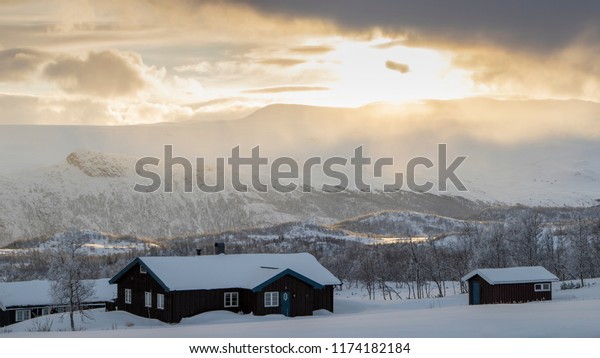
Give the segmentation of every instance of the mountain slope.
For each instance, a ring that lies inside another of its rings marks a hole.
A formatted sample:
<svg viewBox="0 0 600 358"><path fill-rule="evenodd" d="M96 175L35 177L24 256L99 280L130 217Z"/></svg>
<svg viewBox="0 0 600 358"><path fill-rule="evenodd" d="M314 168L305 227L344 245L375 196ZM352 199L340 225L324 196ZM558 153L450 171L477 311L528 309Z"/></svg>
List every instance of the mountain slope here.
<svg viewBox="0 0 600 358"><path fill-rule="evenodd" d="M132 189L139 179L132 170L134 158L86 151L72 153L62 162L56 165L0 178L0 244L6 244L17 239L44 236L70 229L87 229L123 235L133 235L143 237L167 237L273 225L286 222L312 220L318 223L330 224L344 219L382 210L411 210L458 217L473 215L488 206L458 197L414 193L403 191L392 193L348 191L334 194L316 190L310 193L296 191L285 194L272 191L261 193L252 191L245 193L229 190L219 193L205 193L197 190L188 194L181 190L181 183L176 180L173 194L160 191L152 193L138 193Z"/></svg>
<svg viewBox="0 0 600 358"><path fill-rule="evenodd" d="M455 172L467 188L468 192L458 192L450 182L446 194L459 195L470 199L511 204L563 206L588 206L600 197L600 161L596 158L600 148L600 104L580 101L537 101L495 100L476 98L444 101L427 101L399 106L375 104L359 108L328 108L293 105L272 105L261 109L245 118L230 121L192 122L151 125L102 127L96 126L0 126L0 175L53 165L73 152L90 150L102 153L117 153L137 158L152 156L163 158L165 145L172 144L174 155L187 158L192 162L199 156L214 166L216 157L228 158L234 148L239 146L241 155L248 156L252 148L259 146L261 155L273 161L277 157L291 157L300 163L312 157L328 158L334 156L350 159L356 148L362 146L365 154L374 160L385 157L394 158L394 164L380 181L389 183L394 173L407 173L407 164L411 158L424 156L433 161L435 167L430 169L420 166L416 169L417 182L430 181L437 184L438 144L447 144L449 165L458 155L468 157ZM365 177L376 184L371 167L366 169ZM403 188L407 189L406 174ZM570 125L574 120L578 126Z"/></svg>

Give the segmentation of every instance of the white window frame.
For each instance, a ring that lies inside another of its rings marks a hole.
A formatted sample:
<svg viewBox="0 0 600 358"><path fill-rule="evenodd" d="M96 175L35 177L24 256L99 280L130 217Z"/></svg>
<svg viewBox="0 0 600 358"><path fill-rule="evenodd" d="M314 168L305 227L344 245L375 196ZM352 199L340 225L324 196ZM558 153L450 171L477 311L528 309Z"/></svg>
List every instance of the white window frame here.
<svg viewBox="0 0 600 358"><path fill-rule="evenodd" d="M535 283L534 286L534 291L537 292L546 292L551 291L551 283Z"/></svg>
<svg viewBox="0 0 600 358"><path fill-rule="evenodd" d="M152 293L150 292L145 292L145 307L151 308L152 306Z"/></svg>
<svg viewBox="0 0 600 358"><path fill-rule="evenodd" d="M15 321L18 322L19 322L31 319L31 310L23 309L19 309L21 310L16 310L15 315Z"/></svg>
<svg viewBox="0 0 600 358"><path fill-rule="evenodd" d="M237 292L225 292L224 295L224 307L226 308L235 307L239 307L239 293Z"/></svg>
<svg viewBox="0 0 600 358"><path fill-rule="evenodd" d="M140 265L140 273L145 274L147 273L147 271L145 267L141 264Z"/></svg>
<svg viewBox="0 0 600 358"><path fill-rule="evenodd" d="M165 310L164 309L164 294L157 294L157 309Z"/></svg>
<svg viewBox="0 0 600 358"><path fill-rule="evenodd" d="M124 303L127 304L131 304L132 302L132 290L127 288L125 288L124 291Z"/></svg>
<svg viewBox="0 0 600 358"><path fill-rule="evenodd" d="M42 307L41 315L43 316L50 315L51 313L51 308L49 307L44 307L43 309Z"/></svg>
<svg viewBox="0 0 600 358"><path fill-rule="evenodd" d="M264 307L279 307L279 292L265 292L264 295Z"/></svg>

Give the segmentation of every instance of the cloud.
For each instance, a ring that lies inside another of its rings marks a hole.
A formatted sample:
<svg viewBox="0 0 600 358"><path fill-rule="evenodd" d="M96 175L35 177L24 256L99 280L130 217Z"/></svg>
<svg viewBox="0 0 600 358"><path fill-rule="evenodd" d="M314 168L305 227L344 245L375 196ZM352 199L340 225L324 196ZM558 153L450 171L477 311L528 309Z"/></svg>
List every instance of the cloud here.
<svg viewBox="0 0 600 358"><path fill-rule="evenodd" d="M300 64L305 63L306 61L298 59L288 58L275 58L271 59L267 59L257 61L262 64L269 65L274 65L284 67L291 67Z"/></svg>
<svg viewBox="0 0 600 358"><path fill-rule="evenodd" d="M297 92L314 91L325 91L330 89L328 87L314 86L280 86L276 87L272 87L256 89L246 90L242 92L245 93L250 94L271 93Z"/></svg>
<svg viewBox="0 0 600 358"><path fill-rule="evenodd" d="M387 49L399 46L403 46L406 45L406 40L404 39L400 39L402 40L393 40L378 44L373 46L374 48L381 49Z"/></svg>
<svg viewBox="0 0 600 358"><path fill-rule="evenodd" d="M318 45L314 46L304 46L294 47L290 49L290 52L295 53L309 55L313 55L322 54L330 52L334 50L334 48L330 46L321 45Z"/></svg>
<svg viewBox="0 0 600 358"><path fill-rule="evenodd" d="M87 45L91 48L110 48L141 45L147 51L150 44L163 48L166 42L171 49L176 45L191 45L186 50L190 51L199 44L251 44L269 42L283 48L296 43L301 44L305 35L335 34L335 25L316 19L300 19L290 22L288 18L264 14L249 6L243 4L217 0L192 1L188 0L175 0L167 2L148 0L90 0L75 2L60 0L31 0L12 4L0 0L0 12L2 19L0 26L0 44L8 48L25 46L64 51L81 50ZM142 48L129 48L137 52Z"/></svg>
<svg viewBox="0 0 600 358"><path fill-rule="evenodd" d="M45 77L59 84L62 89L70 93L79 93L91 95L114 97L134 95L148 85L142 73L145 67L139 55L128 53L122 53L114 51L103 51L101 52L92 52L83 58L67 55L60 56L45 67L44 72Z"/></svg>
<svg viewBox="0 0 600 358"><path fill-rule="evenodd" d="M359 0L334 0L324 2L320 0L290 1L268 0L259 1L239 0L238 3L243 3L265 13L296 18L311 18L332 21L342 28L351 31L362 31L378 28L386 32L405 35L408 41L439 41L455 43L472 44L476 43L497 44L507 47L514 47L531 51L550 52L566 46L583 33L593 34L594 41L600 40L600 23L596 20L600 9L600 2L593 0L582 0L577 2L563 1L530 0L526 2L519 0L488 0L482 1L460 0L451 1L441 0L376 0L367 2Z"/></svg>
<svg viewBox="0 0 600 358"><path fill-rule="evenodd" d="M386 69L387 68L391 70L399 72L403 74L407 73L410 71L410 67L408 65L401 63L399 63L389 60L385 62Z"/></svg>
<svg viewBox="0 0 600 358"><path fill-rule="evenodd" d="M190 119L202 112L185 105L138 100L128 101L123 101L99 98L70 98L61 96L46 97L42 96L0 95L0 106L3 110L0 120L0 125L10 124L15 125L19 124L68 125L123 125L178 121Z"/></svg>
<svg viewBox="0 0 600 358"><path fill-rule="evenodd" d="M536 54L513 52L495 48L480 48L464 49L453 56L453 66L464 68L472 73L471 77L475 84L481 86L486 86L491 94L503 96L519 96L533 98L570 98L586 100L600 101L600 46L590 47L580 44L576 44L561 51L550 57Z"/></svg>
<svg viewBox="0 0 600 358"><path fill-rule="evenodd" d="M0 51L0 81L5 82L14 82L26 80L35 74L41 65L48 60L49 54L44 52L25 48L13 48Z"/></svg>
<svg viewBox="0 0 600 358"><path fill-rule="evenodd" d="M36 118L33 118L35 113L34 109L37 105L37 98L29 96L7 95L0 95L0 106L2 109L2 114L0 117L0 125L28 123L36 123Z"/></svg>
<svg viewBox="0 0 600 358"><path fill-rule="evenodd" d="M308 86L317 86L323 82L330 81L332 76L328 68L316 65L288 66L273 71L272 65L267 65L261 61L268 58L261 57L257 60L243 56L238 59L221 61L203 61L196 64L178 66L174 68L175 71L198 79L204 87L214 92L222 89L229 93L224 96L231 96L233 91L238 94L240 88L254 88L263 89L291 83L301 83Z"/></svg>
<svg viewBox="0 0 600 358"><path fill-rule="evenodd" d="M102 101L89 99L82 99L72 100L64 98L49 98L34 96L10 95L0 95L0 106L3 110L2 116L0 116L0 124L59 124L68 125L93 124L97 125L114 124L119 124L111 115L109 109L108 104Z"/></svg>

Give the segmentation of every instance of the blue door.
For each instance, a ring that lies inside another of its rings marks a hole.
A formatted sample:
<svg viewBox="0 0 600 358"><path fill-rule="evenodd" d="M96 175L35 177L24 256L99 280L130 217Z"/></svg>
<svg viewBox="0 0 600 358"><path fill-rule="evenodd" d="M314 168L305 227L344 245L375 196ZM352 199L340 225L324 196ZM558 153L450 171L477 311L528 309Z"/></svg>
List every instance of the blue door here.
<svg viewBox="0 0 600 358"><path fill-rule="evenodd" d="M291 299L291 295L289 291L283 291L280 298L281 304L281 313L285 316L289 317L291 312L291 308L290 310L291 305L290 303Z"/></svg>
<svg viewBox="0 0 600 358"><path fill-rule="evenodd" d="M479 282L475 281L473 281L472 284L472 304L475 305L479 305L480 303L480 286Z"/></svg>

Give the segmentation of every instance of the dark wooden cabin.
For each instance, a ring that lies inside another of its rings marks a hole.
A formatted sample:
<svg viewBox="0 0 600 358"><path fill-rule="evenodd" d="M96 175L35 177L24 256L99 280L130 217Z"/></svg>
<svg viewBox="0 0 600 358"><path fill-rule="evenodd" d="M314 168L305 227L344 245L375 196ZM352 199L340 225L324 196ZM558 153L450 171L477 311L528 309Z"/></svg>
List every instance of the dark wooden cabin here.
<svg viewBox="0 0 600 358"><path fill-rule="evenodd" d="M532 267L519 267L484 269L478 269L473 271L462 278L462 281L468 281L469 297L469 305L512 303L520 303L536 301L552 300L552 282L558 281L558 278L543 267L539 266Z"/></svg>
<svg viewBox="0 0 600 358"><path fill-rule="evenodd" d="M210 311L221 310L257 315L280 314L290 317L312 315L313 311L323 309L334 312L333 289L342 283L326 269L311 254L256 254L172 257L137 257L109 281L117 285L118 293L115 308L140 316L157 319L169 323L178 323L183 318Z"/></svg>
<svg viewBox="0 0 600 358"><path fill-rule="evenodd" d="M43 280L34 280L32 281L4 282L0 282L0 327L9 325L37 317L57 313L67 312L67 305L56 302L51 293L51 288L52 282ZM108 279L88 280L88 282L94 286L94 294L82 305L82 309L103 308L116 297L115 287L108 284Z"/></svg>

